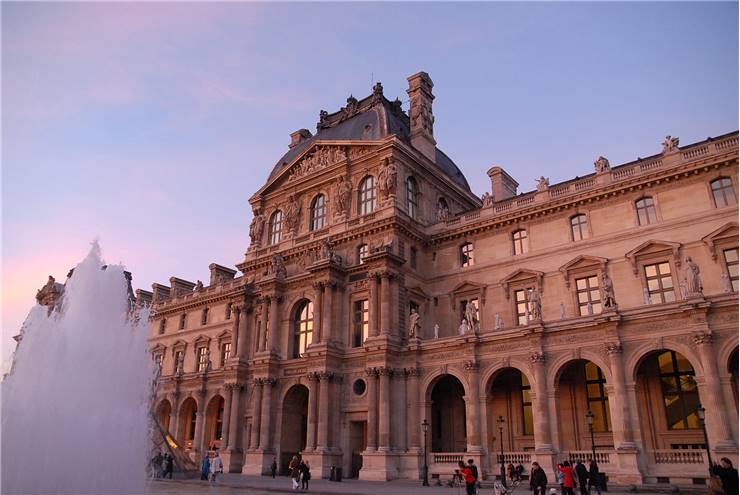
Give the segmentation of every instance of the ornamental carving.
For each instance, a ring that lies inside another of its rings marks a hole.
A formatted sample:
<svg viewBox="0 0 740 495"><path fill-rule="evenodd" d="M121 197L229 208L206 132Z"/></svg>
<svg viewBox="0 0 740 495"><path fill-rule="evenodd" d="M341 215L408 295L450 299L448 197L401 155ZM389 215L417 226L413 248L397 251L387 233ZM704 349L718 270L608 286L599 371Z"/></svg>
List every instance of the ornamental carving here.
<svg viewBox="0 0 740 495"><path fill-rule="evenodd" d="M294 166L289 175L287 181L291 182L340 162L347 158L346 154L342 147L334 146L323 146L321 147L316 147L314 151L307 155Z"/></svg>
<svg viewBox="0 0 740 495"><path fill-rule="evenodd" d="M389 367L381 367L377 369L380 376L385 376L392 377L393 375L393 369Z"/></svg>
<svg viewBox="0 0 740 495"><path fill-rule="evenodd" d="M348 215L350 206L352 194L352 186L349 180L345 176L341 176L337 179L337 183L335 187L335 204L336 206L335 215Z"/></svg>
<svg viewBox="0 0 740 495"><path fill-rule="evenodd" d="M277 381L275 378L263 378L262 381L265 386L272 387L275 385L276 385Z"/></svg>
<svg viewBox="0 0 740 495"><path fill-rule="evenodd" d="M415 377L419 377L420 375L420 369L418 368L406 368L405 371L408 376Z"/></svg>
<svg viewBox="0 0 740 495"><path fill-rule="evenodd" d="M331 381L334 377L334 373L332 372L323 371L318 373L318 376L321 381Z"/></svg>
<svg viewBox="0 0 740 495"><path fill-rule="evenodd" d="M397 167L394 161L388 158L384 158L378 177L379 188L381 199L385 199L390 196L394 196L396 192L397 182Z"/></svg>
<svg viewBox="0 0 740 495"><path fill-rule="evenodd" d="M607 355L618 355L623 353L623 347L620 343L616 342L618 343L611 342L613 343L606 343L604 347Z"/></svg>
<svg viewBox="0 0 740 495"><path fill-rule="evenodd" d="M544 363L546 359L545 354L542 352L534 352L530 354L530 359L531 363L535 364L540 363Z"/></svg>
<svg viewBox="0 0 740 495"><path fill-rule="evenodd" d="M287 270L285 266L283 257L279 253L275 253L277 254L273 255L269 269L269 274L271 274L278 278L285 278L287 275Z"/></svg>
<svg viewBox="0 0 740 495"><path fill-rule="evenodd" d="M255 209L253 213L253 218L249 228L249 233L251 244L252 245L256 246L260 245L264 231L265 217L259 209Z"/></svg>
<svg viewBox="0 0 740 495"><path fill-rule="evenodd" d="M674 152L678 150L679 142L679 138L668 135L665 139L662 144L663 148L663 154L667 153Z"/></svg>
<svg viewBox="0 0 740 495"><path fill-rule="evenodd" d="M479 365L477 362L473 360L469 360L464 363L464 370L474 372L479 370Z"/></svg>
<svg viewBox="0 0 740 495"><path fill-rule="evenodd" d="M286 232L294 234L297 230L300 222L300 216L302 207L298 199L293 193L288 198L287 203L283 206L284 218L285 218L284 223Z"/></svg>
<svg viewBox="0 0 740 495"><path fill-rule="evenodd" d="M692 340L694 344L698 346L705 345L710 345L713 341L713 334L704 332L700 332L692 335Z"/></svg>
<svg viewBox="0 0 740 495"><path fill-rule="evenodd" d="M595 173L600 174L605 173L610 171L610 164L608 159L600 155L594 163Z"/></svg>
<svg viewBox="0 0 740 495"><path fill-rule="evenodd" d="M370 378L377 377L379 373L378 374L378 369L374 367L368 367L370 368L366 368L365 371L366 375Z"/></svg>

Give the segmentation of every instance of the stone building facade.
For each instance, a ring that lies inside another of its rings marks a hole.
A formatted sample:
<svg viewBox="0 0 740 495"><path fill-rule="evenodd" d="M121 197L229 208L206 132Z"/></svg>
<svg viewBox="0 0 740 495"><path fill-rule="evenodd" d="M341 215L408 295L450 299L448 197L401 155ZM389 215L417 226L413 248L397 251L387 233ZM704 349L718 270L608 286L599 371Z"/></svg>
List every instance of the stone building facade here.
<svg viewBox="0 0 740 495"><path fill-rule="evenodd" d="M246 257L233 269L211 263L208 285L171 277L169 285L153 284L152 292L137 290L138 301L152 303L151 353L162 368L156 410L161 422L194 457L218 447L230 472L265 473L275 457L282 471L297 452L310 460L314 473L327 476L332 465L362 479L420 478L425 447L430 473L448 476L458 459L474 458L487 478L498 473L501 448L507 463L540 462L550 474L556 461L590 457L592 449L587 413L591 416L596 458L613 483L688 483L705 476L708 451L696 407L704 405L710 455L737 460L738 276L738 132L683 146L669 135L660 153L612 168L606 158L598 157L590 174L552 186L543 176L534 191L518 194L518 183L499 166L489 169L491 191L478 199L454 162L435 146L432 81L424 72L408 77L409 114L384 96L380 83L363 100L350 97L338 113L321 112L315 135L305 129L293 132L288 150L250 201L254 215Z"/></svg>

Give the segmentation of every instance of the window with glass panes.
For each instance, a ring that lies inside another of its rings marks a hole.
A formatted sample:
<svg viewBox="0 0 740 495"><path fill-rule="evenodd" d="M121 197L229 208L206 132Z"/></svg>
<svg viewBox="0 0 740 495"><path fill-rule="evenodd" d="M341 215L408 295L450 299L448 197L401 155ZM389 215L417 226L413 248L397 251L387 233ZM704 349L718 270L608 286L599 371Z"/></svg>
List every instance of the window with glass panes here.
<svg viewBox="0 0 740 495"><path fill-rule="evenodd" d="M179 325L179 329L181 330L185 328L186 320L186 314L181 314L180 317Z"/></svg>
<svg viewBox="0 0 740 495"><path fill-rule="evenodd" d="M572 237L573 241L576 241L588 238L587 219L585 214L574 215L570 220L571 222Z"/></svg>
<svg viewBox="0 0 740 495"><path fill-rule="evenodd" d="M675 301L675 294L670 264L666 261L661 263L653 264L644 266L647 287L651 298L652 304L657 304Z"/></svg>
<svg viewBox="0 0 740 495"><path fill-rule="evenodd" d="M228 303L226 307L225 314L225 319L227 320L231 319L232 311L232 303Z"/></svg>
<svg viewBox="0 0 740 495"><path fill-rule="evenodd" d="M368 255L369 251L368 245L364 244L363 244L358 247L358 261L359 265L364 263L364 258Z"/></svg>
<svg viewBox="0 0 740 495"><path fill-rule="evenodd" d="M321 229L325 226L326 216L326 201L324 195L318 195L313 201L310 209L311 215L310 230L317 230Z"/></svg>
<svg viewBox="0 0 740 495"><path fill-rule="evenodd" d="M222 432L223 424L224 410L225 402L223 398L219 400L218 411L216 419L215 430L214 438L217 440L221 440L223 437L223 430Z"/></svg>
<svg viewBox="0 0 740 495"><path fill-rule="evenodd" d="M606 380L600 368L590 361L585 364L585 378L587 393L588 409L594 414L593 425L593 432L602 432L611 431L611 421L608 400L608 395L605 389Z"/></svg>
<svg viewBox="0 0 740 495"><path fill-rule="evenodd" d="M162 318L164 319L160 320L159 333L161 335L165 333L166 321L166 319Z"/></svg>
<svg viewBox="0 0 740 495"><path fill-rule="evenodd" d="M514 291L514 296L516 307L517 325L527 325L531 316L531 306L527 296L527 292L531 288L527 288Z"/></svg>
<svg viewBox="0 0 740 495"><path fill-rule="evenodd" d="M355 301L353 305L353 323L352 346L355 347L360 347L369 335L369 301L365 299L361 300Z"/></svg>
<svg viewBox="0 0 740 495"><path fill-rule="evenodd" d="M281 210L276 210L270 218L268 232L268 242L271 246L280 242L281 242L282 236L283 219Z"/></svg>
<svg viewBox="0 0 740 495"><path fill-rule="evenodd" d="M410 265L412 269L416 269L417 265L417 250L415 247L411 247L410 250Z"/></svg>
<svg viewBox="0 0 740 495"><path fill-rule="evenodd" d="M711 182L711 187L716 207L722 207L735 204L736 203L736 199L731 179L726 177L717 179Z"/></svg>
<svg viewBox="0 0 740 495"><path fill-rule="evenodd" d="M409 177L406 182L407 196L407 210L410 217L416 218L417 214L418 206L418 202L417 194L418 194L416 181L413 177Z"/></svg>
<svg viewBox="0 0 740 495"><path fill-rule="evenodd" d="M221 347L220 366L223 367L230 357L231 353L231 344L230 342L226 342L221 345Z"/></svg>
<svg viewBox="0 0 740 495"><path fill-rule="evenodd" d="M513 243L514 255L524 254L528 252L528 238L527 231L523 229L514 232L512 237Z"/></svg>
<svg viewBox="0 0 740 495"><path fill-rule="evenodd" d="M209 308L205 308L202 310L202 314L201 323L202 325L206 325L208 321Z"/></svg>
<svg viewBox="0 0 740 495"><path fill-rule="evenodd" d="M460 247L461 265L463 267L468 267L474 265L474 247L472 243L465 243Z"/></svg>
<svg viewBox="0 0 740 495"><path fill-rule="evenodd" d="M207 367L207 356L206 347L198 347L197 353L198 371L201 372L205 371Z"/></svg>
<svg viewBox="0 0 740 495"><path fill-rule="evenodd" d="M521 380L520 386L521 396L522 419L523 435L534 435L533 426L533 413L531 397L531 386L525 374L520 372Z"/></svg>
<svg viewBox="0 0 740 495"><path fill-rule="evenodd" d="M638 225L646 225L651 224L657 222L657 215L655 207L654 200L650 197L646 197L639 200L635 203L638 216Z"/></svg>
<svg viewBox="0 0 740 495"><path fill-rule="evenodd" d="M738 292L738 248L733 248L724 250L723 253L726 265L728 275L729 275L734 292Z"/></svg>
<svg viewBox="0 0 740 495"><path fill-rule="evenodd" d="M294 335L293 358L301 357L305 352L307 347L312 343L313 325L313 303L309 301L304 301L297 309L294 320Z"/></svg>
<svg viewBox="0 0 740 495"><path fill-rule="evenodd" d="M358 209L361 215L368 214L374 211L376 203L376 191L374 183L374 179L372 176L368 176L361 182L359 190L359 202Z"/></svg>
<svg viewBox="0 0 740 495"><path fill-rule="evenodd" d="M668 428L674 430L700 428L700 423L696 411L700 404L697 386L694 376L693 368L687 359L680 353L673 351L666 351L658 354L658 363Z"/></svg>
<svg viewBox="0 0 740 495"><path fill-rule="evenodd" d="M576 288L579 314L583 316L591 314L598 314L602 312L598 279L596 275L576 279ZM591 305L592 310L589 314L589 304Z"/></svg>

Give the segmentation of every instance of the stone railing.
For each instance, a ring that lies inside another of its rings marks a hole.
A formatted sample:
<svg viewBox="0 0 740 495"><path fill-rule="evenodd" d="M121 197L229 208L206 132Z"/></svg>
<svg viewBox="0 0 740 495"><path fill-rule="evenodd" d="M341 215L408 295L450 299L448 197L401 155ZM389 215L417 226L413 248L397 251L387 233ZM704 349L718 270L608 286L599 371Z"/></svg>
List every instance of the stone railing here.
<svg viewBox="0 0 740 495"><path fill-rule="evenodd" d="M459 462L464 460L466 453L432 453L432 462L435 464L456 464Z"/></svg>
<svg viewBox="0 0 740 495"><path fill-rule="evenodd" d="M588 459L593 457L594 453L589 450L582 451L567 451L567 457L570 462L573 463L579 459L585 463ZM597 464L611 464L611 452L607 451L595 451L595 460Z"/></svg>
<svg viewBox="0 0 740 495"><path fill-rule="evenodd" d="M655 464L706 464L705 450L695 449L669 449L665 450L657 450L651 451L652 457Z"/></svg>
<svg viewBox="0 0 740 495"><path fill-rule="evenodd" d="M521 464L523 465L531 463L531 455L529 452L517 451L511 452L504 452L504 463L516 465ZM495 461L499 463L500 455L495 455ZM491 456L493 457L494 453L492 451Z"/></svg>

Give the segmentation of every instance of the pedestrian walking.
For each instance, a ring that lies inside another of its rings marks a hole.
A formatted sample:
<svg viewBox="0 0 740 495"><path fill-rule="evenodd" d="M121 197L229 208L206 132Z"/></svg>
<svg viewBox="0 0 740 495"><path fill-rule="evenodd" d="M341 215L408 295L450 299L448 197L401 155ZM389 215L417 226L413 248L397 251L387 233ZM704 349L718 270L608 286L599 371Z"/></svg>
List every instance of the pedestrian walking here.
<svg viewBox="0 0 740 495"><path fill-rule="evenodd" d="M729 458L724 457L720 459L720 465L715 464L711 469L711 473L719 477L721 481L723 489L727 495L733 494L738 494L739 492L738 470L734 468L733 464Z"/></svg>
<svg viewBox="0 0 740 495"><path fill-rule="evenodd" d="M210 475L210 461L209 456L206 452L206 454L203 459L201 467L201 480L208 480Z"/></svg>
<svg viewBox="0 0 740 495"><path fill-rule="evenodd" d="M588 494L590 495L592 487L595 487L597 494L601 495L601 479L598 466L594 459L589 458L588 489Z"/></svg>
<svg viewBox="0 0 740 495"><path fill-rule="evenodd" d="M173 458L169 453L165 453L164 458L164 466L165 466L164 470L163 477L166 478L169 476L170 479L172 479L173 469Z"/></svg>
<svg viewBox="0 0 740 495"><path fill-rule="evenodd" d="M547 484L547 477L544 471L537 462L532 462L532 469L530 475L530 487L533 491L533 495L545 495L545 492Z"/></svg>
<svg viewBox="0 0 740 495"><path fill-rule="evenodd" d="M576 473L578 480L580 495L588 495L588 490L587 486L588 478L588 471L586 467L580 459L578 459L575 468Z"/></svg>
<svg viewBox="0 0 740 495"><path fill-rule="evenodd" d="M300 464L297 456L293 456L290 462L288 468L290 478L291 477L293 491L294 490L298 489L299 485L300 472L299 468Z"/></svg>
<svg viewBox="0 0 740 495"><path fill-rule="evenodd" d="M153 458L151 462L152 477L156 479L161 477L162 471L163 457L161 451L158 451L156 455Z"/></svg>
<svg viewBox="0 0 740 495"><path fill-rule="evenodd" d="M308 490L309 486L309 480L311 479L310 466L308 461L301 461L299 467L301 474L301 489Z"/></svg>
<svg viewBox="0 0 740 495"><path fill-rule="evenodd" d="M465 482L466 492L467 495L475 495L475 478L473 472L471 468L461 461L459 461L459 466L461 474Z"/></svg>
<svg viewBox="0 0 740 495"><path fill-rule="evenodd" d="M565 495L565 493L563 483L564 476L560 469L562 466L562 464L558 463L555 472L556 482L559 486L561 495Z"/></svg>
<svg viewBox="0 0 740 495"><path fill-rule="evenodd" d="M276 476L277 466L276 457L273 457L272 463L270 468L271 470L271 475L274 480Z"/></svg>
<svg viewBox="0 0 740 495"><path fill-rule="evenodd" d="M210 479L212 483L215 483L217 479L217 475L223 473L223 464L218 451L215 451L214 458L210 462Z"/></svg>
<svg viewBox="0 0 740 495"><path fill-rule="evenodd" d="M574 470L569 461L564 461L562 465L558 465L558 471L563 474L562 483L563 490L565 495L574 495L575 479Z"/></svg>

